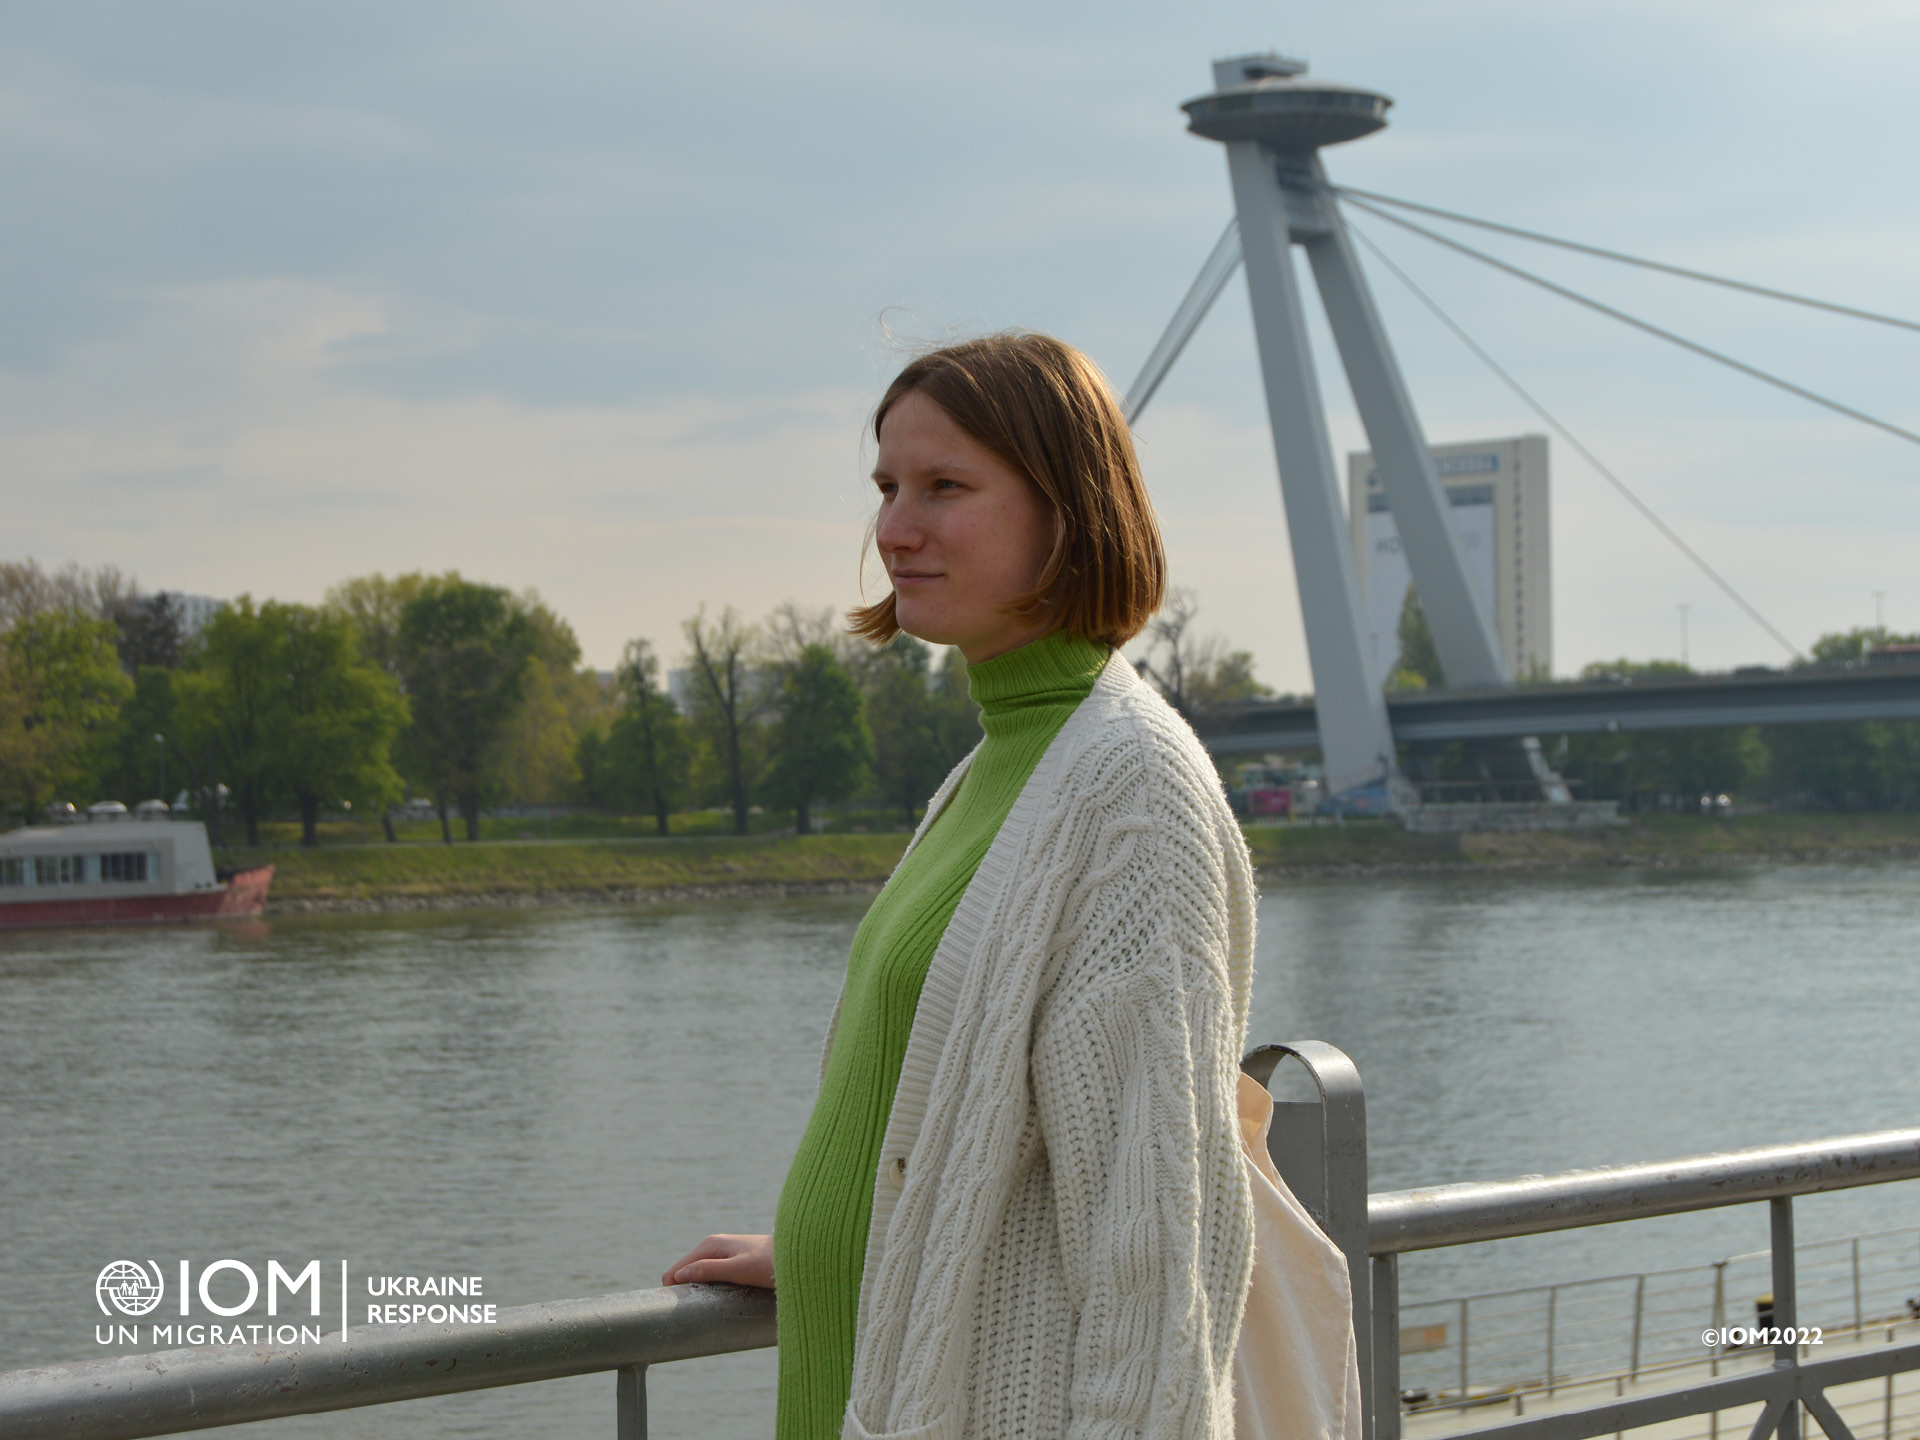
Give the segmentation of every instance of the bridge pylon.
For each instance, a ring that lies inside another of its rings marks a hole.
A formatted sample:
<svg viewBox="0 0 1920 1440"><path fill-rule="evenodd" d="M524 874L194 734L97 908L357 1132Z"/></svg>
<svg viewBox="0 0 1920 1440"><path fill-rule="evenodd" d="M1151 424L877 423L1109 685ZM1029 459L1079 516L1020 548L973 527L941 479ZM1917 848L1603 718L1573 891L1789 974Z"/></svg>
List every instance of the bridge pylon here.
<svg viewBox="0 0 1920 1440"><path fill-rule="evenodd" d="M1382 129L1391 100L1372 91L1306 78L1306 64L1268 53L1215 62L1215 91L1184 104L1192 133L1224 144L1311 665L1328 790L1334 795L1384 781L1398 804L1404 800L1382 688L1386 677L1375 673L1323 403L1313 364L1291 246L1306 252L1450 688L1509 685L1493 621L1471 584L1449 507L1414 407L1322 166L1319 149Z"/></svg>

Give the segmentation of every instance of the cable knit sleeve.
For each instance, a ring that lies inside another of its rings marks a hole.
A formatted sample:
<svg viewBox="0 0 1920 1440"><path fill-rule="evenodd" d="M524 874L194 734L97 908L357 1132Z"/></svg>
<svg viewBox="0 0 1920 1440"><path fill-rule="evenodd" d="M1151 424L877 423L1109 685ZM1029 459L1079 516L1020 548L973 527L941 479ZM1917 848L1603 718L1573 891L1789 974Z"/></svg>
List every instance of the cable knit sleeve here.
<svg viewBox="0 0 1920 1440"><path fill-rule="evenodd" d="M1249 978L1244 970L1251 939L1251 879L1238 835L1198 746L1145 744L1111 755L1072 789L1089 800L1094 866L1062 910L1059 979L1037 1019L1031 1058L1032 1097L1047 1152L1069 1299L1077 1313L1066 1435L1077 1440L1146 1436L1225 1440L1232 1436L1231 1364L1252 1253L1252 1215L1234 1101Z"/></svg>

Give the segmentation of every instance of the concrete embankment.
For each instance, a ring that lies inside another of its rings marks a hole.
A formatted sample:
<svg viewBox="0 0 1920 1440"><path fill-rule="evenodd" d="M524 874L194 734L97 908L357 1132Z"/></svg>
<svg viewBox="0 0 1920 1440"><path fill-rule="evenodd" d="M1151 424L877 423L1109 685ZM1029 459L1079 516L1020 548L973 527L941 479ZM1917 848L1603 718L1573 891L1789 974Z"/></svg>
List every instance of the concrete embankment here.
<svg viewBox="0 0 1920 1440"><path fill-rule="evenodd" d="M509 842L289 847L223 850L220 863L232 867L269 862L278 867L269 913L361 912L705 901L767 896L871 893L883 882L906 845L904 833L612 841ZM1833 815L1759 814L1714 820L1691 817L1640 817L1619 828L1591 832L1413 835L1384 822L1248 827L1247 834L1256 867L1266 883L1329 876L1719 866L1755 863L1843 863L1920 860L1920 814Z"/></svg>

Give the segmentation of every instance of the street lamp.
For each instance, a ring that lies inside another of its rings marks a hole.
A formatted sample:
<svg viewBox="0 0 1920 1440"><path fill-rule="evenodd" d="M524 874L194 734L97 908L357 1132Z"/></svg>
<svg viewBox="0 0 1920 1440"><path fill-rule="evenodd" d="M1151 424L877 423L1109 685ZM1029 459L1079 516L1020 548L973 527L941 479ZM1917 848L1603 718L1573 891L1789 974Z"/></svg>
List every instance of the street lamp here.
<svg viewBox="0 0 1920 1440"><path fill-rule="evenodd" d="M158 750L158 797L164 802L166 798L166 789L164 775L165 757L164 740L164 734L156 733L153 737Z"/></svg>

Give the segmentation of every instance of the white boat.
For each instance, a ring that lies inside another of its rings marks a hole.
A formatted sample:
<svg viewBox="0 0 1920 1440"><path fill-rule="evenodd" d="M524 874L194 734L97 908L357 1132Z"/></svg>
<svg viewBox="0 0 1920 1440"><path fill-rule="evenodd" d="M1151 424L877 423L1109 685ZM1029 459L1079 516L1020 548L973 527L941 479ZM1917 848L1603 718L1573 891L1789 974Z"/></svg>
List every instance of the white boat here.
<svg viewBox="0 0 1920 1440"><path fill-rule="evenodd" d="M0 928L258 916L262 911L275 870L271 864L238 872L224 881L216 872L205 828L200 822L174 819L164 801L143 801L132 814L119 802L102 802L81 813L70 810L57 824L22 827L0 836Z"/></svg>

